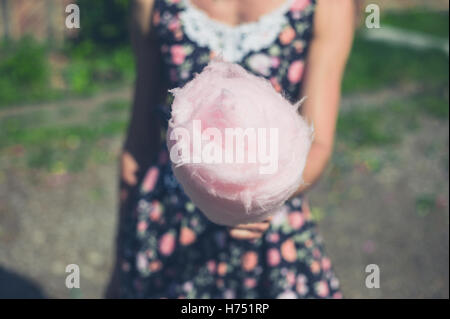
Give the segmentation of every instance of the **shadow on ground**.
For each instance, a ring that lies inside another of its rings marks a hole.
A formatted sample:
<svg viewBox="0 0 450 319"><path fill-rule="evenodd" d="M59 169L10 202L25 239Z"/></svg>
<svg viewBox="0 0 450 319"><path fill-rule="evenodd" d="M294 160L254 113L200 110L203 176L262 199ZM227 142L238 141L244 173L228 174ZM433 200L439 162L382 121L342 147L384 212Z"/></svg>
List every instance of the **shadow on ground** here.
<svg viewBox="0 0 450 319"><path fill-rule="evenodd" d="M18 298L25 299L42 299L46 298L46 297L39 285L36 282L18 274L7 270L0 266L0 299L14 299Z"/></svg>

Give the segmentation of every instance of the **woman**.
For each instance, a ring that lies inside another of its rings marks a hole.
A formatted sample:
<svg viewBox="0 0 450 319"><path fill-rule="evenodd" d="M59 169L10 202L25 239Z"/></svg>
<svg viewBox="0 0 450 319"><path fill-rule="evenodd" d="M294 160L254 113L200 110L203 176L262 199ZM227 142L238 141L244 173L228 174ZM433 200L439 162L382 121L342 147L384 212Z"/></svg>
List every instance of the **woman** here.
<svg viewBox="0 0 450 319"><path fill-rule="evenodd" d="M141 0L134 3L133 11L138 32L134 33L134 46L137 58L137 80L131 121L122 157L121 210L119 225L117 260L113 277L108 292L109 297L143 298L341 298L338 282L324 253L303 194L320 176L332 152L339 101L341 80L353 37L354 5L351 0L214 0ZM168 89L184 85L216 55L221 55L224 60L238 63L250 71L269 80L275 88L294 102L303 96L309 97L300 111L315 125L315 139L310 151L303 178L307 183L284 206L284 211L271 220L256 224L240 225L230 229L209 222L190 201L173 176L164 143L160 138L166 124L170 103Z"/></svg>

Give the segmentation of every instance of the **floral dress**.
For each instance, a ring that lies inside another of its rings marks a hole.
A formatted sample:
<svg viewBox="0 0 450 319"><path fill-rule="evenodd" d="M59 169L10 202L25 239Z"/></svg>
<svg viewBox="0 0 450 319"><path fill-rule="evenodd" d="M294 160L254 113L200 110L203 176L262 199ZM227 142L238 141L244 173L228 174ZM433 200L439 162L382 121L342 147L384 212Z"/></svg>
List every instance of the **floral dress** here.
<svg viewBox="0 0 450 319"><path fill-rule="evenodd" d="M128 298L341 298L338 280L332 270L330 261L325 255L307 204L300 195L286 202L282 209L274 218L269 229L260 239L251 241L235 239L229 236L227 228L208 221L189 199L173 175L166 147L162 145L158 161L149 168L141 184L139 193L125 223L127 232L121 245L123 259L121 263L121 297ZM305 57L311 37L315 2L310 0L289 0L276 10L263 16L257 21L232 27L212 19L187 0L156 0L153 8L152 24L162 52L165 80L170 88L183 86L214 57L219 55L225 60L238 63L251 72L269 79L275 88L293 101L299 97ZM169 107L159 107L161 116L167 116Z"/></svg>

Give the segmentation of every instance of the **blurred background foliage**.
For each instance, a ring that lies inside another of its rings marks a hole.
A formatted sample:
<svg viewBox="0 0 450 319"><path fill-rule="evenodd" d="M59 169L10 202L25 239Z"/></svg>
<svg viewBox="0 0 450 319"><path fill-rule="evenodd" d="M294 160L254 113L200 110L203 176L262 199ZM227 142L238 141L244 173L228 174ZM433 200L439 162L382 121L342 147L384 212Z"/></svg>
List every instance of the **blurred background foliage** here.
<svg viewBox="0 0 450 319"><path fill-rule="evenodd" d="M61 47L55 48L49 43L39 43L29 36L15 41L6 39L0 43L0 72L9 76L0 78L0 108L11 107L17 104L46 101L73 95L89 95L103 88L111 87L130 82L134 76L134 60L129 43L127 10L130 0L94 1L79 0L78 4L83 10L81 17L82 31L73 38L68 38ZM354 48L343 83L343 93L374 89L395 83L427 80L428 85L448 84L448 77L441 70L448 65L448 58L440 52L419 51L413 52L409 48L371 42L358 35L354 44ZM448 13L411 9L406 11L385 13L382 17L382 24L426 33L448 38Z"/></svg>
<svg viewBox="0 0 450 319"><path fill-rule="evenodd" d="M101 89L129 83L133 79L134 71L134 60L129 43L128 20L127 12L129 4L129 0L94 1L80 0L76 2L81 9L80 22L82 26L82 31L71 37L67 37L62 45L55 46L51 41L38 41L27 35L17 40L5 39L0 44L0 73L9 75L0 79L0 108L11 107L17 104L48 101L63 97L89 95Z"/></svg>
<svg viewBox="0 0 450 319"><path fill-rule="evenodd" d="M83 28L83 32L81 32L73 42L77 48L80 43L90 43L91 47L83 48L87 50L86 54L92 55L92 49L93 43L99 50L114 49L118 46L128 45L128 15L126 14L129 7L129 0L116 0L102 1L78 0L77 3L83 13L80 22Z"/></svg>
<svg viewBox="0 0 450 319"><path fill-rule="evenodd" d="M4 41L0 47L0 73L7 76L0 77L0 106L4 107L18 102L48 99L51 89L48 83L50 75L46 48L42 45L37 44L31 37L26 37L16 42L8 41Z"/></svg>

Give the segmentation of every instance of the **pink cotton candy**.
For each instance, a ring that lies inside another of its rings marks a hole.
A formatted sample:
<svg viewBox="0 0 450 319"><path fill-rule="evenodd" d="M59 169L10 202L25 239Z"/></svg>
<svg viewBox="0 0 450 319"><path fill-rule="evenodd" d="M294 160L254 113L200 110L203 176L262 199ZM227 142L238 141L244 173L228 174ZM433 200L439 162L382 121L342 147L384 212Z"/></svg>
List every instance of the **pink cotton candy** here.
<svg viewBox="0 0 450 319"><path fill-rule="evenodd" d="M303 183L302 176L312 139L312 128L297 112L298 107L291 104L273 88L267 80L251 74L238 65L225 62L213 61L199 74L182 88L171 90L175 97L172 106L172 114L167 135L167 144L170 151L174 174L186 193L197 207L214 223L231 226L261 221L276 213L283 204L298 188ZM255 140L248 137L243 145L225 143L227 129L254 129L258 141L265 140L266 150L261 150ZM198 144L195 123L201 123L201 133L221 132L222 140L212 133ZM233 162L226 162L224 154L234 154L239 150L244 150L245 161L238 162L235 157ZM203 154L216 154L216 160L221 152L223 161L209 162ZM177 139L181 130L189 133L189 138ZM175 153L185 156L175 162L172 157ZM181 140L185 148L180 151L175 151ZM205 145L214 146L207 151ZM271 155L260 158L260 154ZM258 159L252 162L249 158Z"/></svg>

